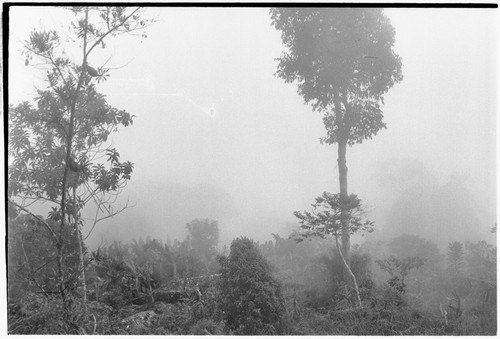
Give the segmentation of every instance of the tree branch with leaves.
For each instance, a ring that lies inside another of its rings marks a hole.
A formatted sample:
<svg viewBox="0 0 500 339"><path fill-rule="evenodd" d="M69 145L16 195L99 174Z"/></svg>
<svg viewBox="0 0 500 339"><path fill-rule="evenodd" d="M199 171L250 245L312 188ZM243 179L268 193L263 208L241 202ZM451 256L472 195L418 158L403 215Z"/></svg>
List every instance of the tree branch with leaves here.
<svg viewBox="0 0 500 339"><path fill-rule="evenodd" d="M351 235L360 232L372 232L374 229L374 222L364 219L365 212L361 205L361 201L353 194L349 196L348 200L343 199L340 194L332 194L328 192L324 192L321 196L316 198L316 202L312 206L312 211L307 211L301 212L295 211L294 214L300 221L300 230L292 235L292 238L299 242L310 237L318 237L328 239L334 238L336 246L343 263L353 282L359 307L362 307L357 280L350 267L350 263L346 260L339 242L339 238L343 235L345 223L349 226L349 234Z"/></svg>

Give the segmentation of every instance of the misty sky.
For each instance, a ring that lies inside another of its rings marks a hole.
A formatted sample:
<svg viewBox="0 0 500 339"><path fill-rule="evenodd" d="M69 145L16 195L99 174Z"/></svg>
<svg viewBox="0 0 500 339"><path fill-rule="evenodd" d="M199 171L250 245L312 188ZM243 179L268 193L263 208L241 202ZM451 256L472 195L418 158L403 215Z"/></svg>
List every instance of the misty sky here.
<svg viewBox="0 0 500 339"><path fill-rule="evenodd" d="M118 239L125 241L140 237L184 239L185 224L195 218L211 218L219 221L222 241L226 243L237 236L244 235L257 240L269 240L272 232L288 235L287 223L296 223L293 211L306 209L323 191L338 192L337 146L320 145L319 138L326 135L320 115L304 104L294 84L286 84L274 75L278 57L283 50L279 32L272 27L267 8L147 8L143 15L157 18L157 22L147 30L148 38L128 37L108 41L107 48L91 56L88 64L98 67L111 57L106 66L112 68L110 80L96 87L106 94L110 104L136 115L133 126L122 130L113 136L113 142L123 158L134 162L135 168L131 181L121 195L121 203L129 199L135 207L107 222L100 224L88 240L91 247ZM375 138L349 148L347 156L349 191L357 194L366 204L379 230L383 231L389 211L397 206L402 210L410 207L396 200L405 195L404 186L414 172L424 173L429 190L452 181L458 182L471 193L472 205L479 220L469 227L486 236L496 221L496 172L497 28L495 11L480 9L386 9L386 13L396 30L396 51L402 57L404 80L388 91L383 109L388 128L380 132ZM34 97L34 84L40 86L45 72L24 66L21 44L35 27L66 29L69 16L63 9L15 7L10 12L9 98L11 105ZM427 236L440 236L439 224ZM434 210L445 221L446 208ZM75 62L81 63L81 55L74 52Z"/></svg>

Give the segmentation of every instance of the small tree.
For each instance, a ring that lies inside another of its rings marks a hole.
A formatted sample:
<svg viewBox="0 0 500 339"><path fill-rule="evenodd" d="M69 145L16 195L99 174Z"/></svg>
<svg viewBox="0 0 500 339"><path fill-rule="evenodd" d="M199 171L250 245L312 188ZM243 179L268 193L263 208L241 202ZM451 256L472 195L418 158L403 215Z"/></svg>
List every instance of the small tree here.
<svg viewBox="0 0 500 339"><path fill-rule="evenodd" d="M284 306L280 284L273 278L271 268L259 251L255 243L247 238L239 238L232 241L229 257L220 257L221 272L220 285L221 295L220 306L223 311L227 325L235 334L250 335L264 335L283 334L284 328L283 318Z"/></svg>
<svg viewBox="0 0 500 339"><path fill-rule="evenodd" d="M328 134L321 141L328 144L338 143L338 161L340 196L346 203L349 198L347 180L346 148L376 135L379 130L385 128L381 106L384 94L396 83L402 80L401 58L393 51L395 30L381 8L280 8L270 9L272 25L282 33L281 37L286 49L280 57L276 75L288 83L297 82L299 95L303 97L306 104L312 103L313 110L323 113L323 121ZM348 225L347 210L343 219L342 236L342 249L345 261L349 264L349 254L351 229Z"/></svg>
<svg viewBox="0 0 500 339"><path fill-rule="evenodd" d="M300 219L301 230L293 236L298 242L308 237L315 236L323 238L335 238L335 243L345 268L351 277L355 288L358 304L360 308L362 306L357 281L350 267L339 244L339 238L343 233L347 223L350 235L362 231L373 232L373 222L368 220L363 220L364 211L361 206L361 202L356 195L351 195L347 201L342 198L341 194L332 194L325 191L322 196L316 198L316 203L312 204L313 212L294 212L295 216Z"/></svg>
<svg viewBox="0 0 500 339"><path fill-rule="evenodd" d="M187 226L188 234L186 240L188 247L193 253L196 258L201 261L207 274L214 270L215 259L217 254L217 247L219 240L219 230L217 221L207 219L199 220L201 219L196 219L185 225Z"/></svg>
<svg viewBox="0 0 500 339"><path fill-rule="evenodd" d="M407 257L403 259L399 259L391 255L389 258L382 260L377 260L376 262L380 267L384 271L391 275L391 277L387 283L399 293L402 294L406 293L406 288L405 279L408 275L411 270L416 269L422 266L425 262L425 258L415 257Z"/></svg>
<svg viewBox="0 0 500 339"><path fill-rule="evenodd" d="M78 244L80 281L83 287L83 300L85 304L86 297L83 244L81 211L90 201L96 204L96 214L92 227L99 221L113 216L126 208L126 206L114 211L111 206L120 190L131 177L133 165L130 161L120 161L119 153L108 142L108 136L120 126L126 127L132 124L133 115L108 105L103 94L98 93L95 83L106 80L110 70L102 66L95 69L89 65L94 50L106 47L106 42L110 37L142 30L153 21L141 18L140 8L110 7L70 7L75 19L67 32L77 49L81 52L81 60L72 60L66 52L71 46L62 44L57 31L34 30L25 44L26 66L30 64L34 58L41 62L46 73L47 88L37 90L34 107L29 101L9 108L9 163L8 196L10 205L36 217L28 208L32 204L49 203L52 209L48 216L50 220L59 223L57 230L39 217L40 224L47 229L57 249L57 280L65 317L69 320L71 301L66 286L68 277L63 259L69 254L64 240L67 227L73 228L80 238Z"/></svg>

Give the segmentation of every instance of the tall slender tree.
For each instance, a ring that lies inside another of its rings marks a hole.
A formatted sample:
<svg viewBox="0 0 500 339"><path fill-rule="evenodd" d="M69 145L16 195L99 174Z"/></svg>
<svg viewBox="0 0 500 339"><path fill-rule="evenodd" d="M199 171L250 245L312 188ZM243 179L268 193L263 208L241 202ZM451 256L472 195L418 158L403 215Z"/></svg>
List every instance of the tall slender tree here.
<svg viewBox="0 0 500 339"><path fill-rule="evenodd" d="M282 41L286 49L279 58L276 75L288 83L296 82L298 86L298 94L302 96L306 104L312 104L313 110L323 114L323 121L328 134L320 140L324 143L338 145L338 161L340 194L343 204L349 205L346 157L347 147L371 138L381 129L386 127L381 108L384 94L396 83L402 80L402 59L394 52L395 30L380 8L272 8L270 12L273 27L281 32ZM349 263L350 233L348 211L344 210L342 218L342 252Z"/></svg>
<svg viewBox="0 0 500 339"><path fill-rule="evenodd" d="M48 203L53 207L47 218L59 223L57 230L41 218L36 218L49 232L57 249L58 265L57 280L65 317L69 319L71 296L68 292L66 284L70 278L64 265L64 259L68 254L64 239L67 228L73 227L79 236L80 277L85 297L82 226L81 211L89 202L96 202L96 215L93 226L99 221L111 217L126 207L114 211L111 206L115 196L130 178L134 165L128 161L120 161L119 154L107 141L110 134L120 126L126 127L132 124L133 116L125 111L114 108L107 103L103 94L98 93L96 84L109 76L109 70L103 66L96 69L88 65L93 51L105 48L107 40L114 36L140 31L145 38L144 30L153 20L141 18L141 8L109 7L70 7L74 18L65 34L74 42L73 46L62 42L57 31L33 30L25 44L26 67L34 60L46 71L47 88L37 90L38 96L34 98L35 106L28 102L9 107L9 145L8 194L10 206L36 217L30 209L33 204ZM82 57L78 60L73 60L66 51L73 48L79 49Z"/></svg>

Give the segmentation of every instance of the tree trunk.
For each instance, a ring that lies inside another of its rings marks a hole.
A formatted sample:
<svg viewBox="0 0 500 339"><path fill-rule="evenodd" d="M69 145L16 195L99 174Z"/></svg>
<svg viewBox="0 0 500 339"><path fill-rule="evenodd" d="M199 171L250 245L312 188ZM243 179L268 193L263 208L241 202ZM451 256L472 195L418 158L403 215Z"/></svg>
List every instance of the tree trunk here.
<svg viewBox="0 0 500 339"><path fill-rule="evenodd" d="M152 288L151 279L149 275L147 277L148 287L150 299L150 303L153 304L154 302L154 296Z"/></svg>
<svg viewBox="0 0 500 339"><path fill-rule="evenodd" d="M63 259L64 257L64 245L62 242L62 236L56 245L57 249L57 264L58 268L57 272L59 292L62 300L63 311L63 315L65 322L70 318L71 310L71 305L70 297L66 291L65 276L65 271Z"/></svg>
<svg viewBox="0 0 500 339"><path fill-rule="evenodd" d="M84 307L86 310L87 296L87 289L86 282L85 265L84 261L83 244L83 240L80 228L78 227L77 232L78 230L78 239L79 260L80 278L82 290L82 302L83 300Z"/></svg>
<svg viewBox="0 0 500 339"><path fill-rule="evenodd" d="M346 203L348 199L347 171L346 160L346 154L347 142L343 137L343 140L339 140L338 145L338 160L339 176L340 196L342 203ZM342 230L341 235L343 256L348 265L350 265L350 231L349 226L348 211L343 209L341 212L341 219Z"/></svg>
<svg viewBox="0 0 500 339"><path fill-rule="evenodd" d="M357 280L351 269L349 264L346 261L341 249L340 249L337 236L335 237L337 248L339 251L339 253L344 264L345 268L351 277L352 278L355 289L357 299L359 308L362 308L362 305L360 297L359 288L357 282Z"/></svg>
<svg viewBox="0 0 500 339"><path fill-rule="evenodd" d="M177 267L176 260L174 257L173 262L173 276L174 280L177 279Z"/></svg>
<svg viewBox="0 0 500 339"><path fill-rule="evenodd" d="M63 233L66 226L66 220L67 208L66 204L67 196L67 183L69 172L69 165L71 154L75 122L75 118L76 106L82 85L83 84L84 74L82 73L78 79L78 83L69 107L68 108L70 116L69 120L68 133L66 137L66 148L64 172L62 180L61 191L62 189L60 206L61 208L61 224L59 232L59 240L57 245L58 255L58 267L59 289L63 303L63 310L66 321L70 318L70 314L71 310L69 296L66 292L64 277L64 265L63 261L64 251L64 244ZM84 52L83 65L85 65L87 56L86 48L87 44L87 31L85 28L84 33ZM86 9L85 24L86 26L88 22L88 6Z"/></svg>
<svg viewBox="0 0 500 339"><path fill-rule="evenodd" d="M76 186L73 189L73 216L75 227L75 231L77 232L78 240L79 262L80 281L82 292L82 301L86 311L87 297L87 291L85 271L84 257L83 248L83 240L79 224L77 207L76 198Z"/></svg>

